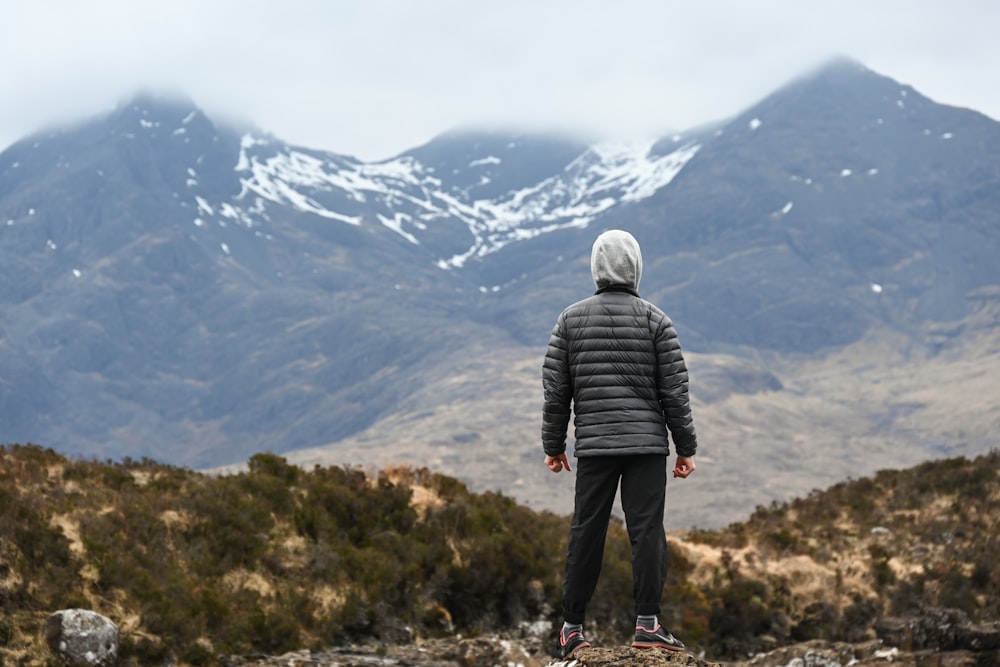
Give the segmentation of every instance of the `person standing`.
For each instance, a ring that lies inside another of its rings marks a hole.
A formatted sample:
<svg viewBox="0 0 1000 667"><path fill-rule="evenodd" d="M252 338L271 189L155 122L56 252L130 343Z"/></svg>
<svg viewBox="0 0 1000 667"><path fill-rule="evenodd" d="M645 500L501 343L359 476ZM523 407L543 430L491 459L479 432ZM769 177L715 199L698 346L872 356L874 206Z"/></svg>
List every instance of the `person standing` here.
<svg viewBox="0 0 1000 667"><path fill-rule="evenodd" d="M612 230L600 234L594 244L590 261L597 293L566 308L558 317L547 346L542 372L544 395L542 437L546 465L553 473L572 470L565 449L570 412L574 413L576 471L574 504L563 584L563 624L558 640L564 658L589 645L582 633L586 610L599 578L612 505L620 484L622 505L631 546L636 627L632 647L683 651L685 645L657 622L667 566L666 538L663 525L669 432L678 453L672 473L675 478L687 478L695 469L696 438L688 393L688 373L673 323L659 307L641 298L637 290L642 272L642 259L638 241L626 231Z"/></svg>

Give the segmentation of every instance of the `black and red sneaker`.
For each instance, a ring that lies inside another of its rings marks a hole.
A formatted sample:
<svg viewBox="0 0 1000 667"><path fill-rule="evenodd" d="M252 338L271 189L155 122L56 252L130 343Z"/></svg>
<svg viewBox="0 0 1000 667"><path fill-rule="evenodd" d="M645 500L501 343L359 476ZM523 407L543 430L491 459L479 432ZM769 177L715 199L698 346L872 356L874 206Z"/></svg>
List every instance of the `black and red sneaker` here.
<svg viewBox="0 0 1000 667"><path fill-rule="evenodd" d="M661 625L657 625L656 629L652 631L647 630L641 626L637 625L632 646L634 648L660 648L672 651L685 651L685 646L681 641L677 639Z"/></svg>
<svg viewBox="0 0 1000 667"><path fill-rule="evenodd" d="M562 657L566 659L570 658L574 652L582 648L590 647L590 643L586 641L581 632L577 630L573 630L567 634L565 629L561 629L559 636L559 643Z"/></svg>

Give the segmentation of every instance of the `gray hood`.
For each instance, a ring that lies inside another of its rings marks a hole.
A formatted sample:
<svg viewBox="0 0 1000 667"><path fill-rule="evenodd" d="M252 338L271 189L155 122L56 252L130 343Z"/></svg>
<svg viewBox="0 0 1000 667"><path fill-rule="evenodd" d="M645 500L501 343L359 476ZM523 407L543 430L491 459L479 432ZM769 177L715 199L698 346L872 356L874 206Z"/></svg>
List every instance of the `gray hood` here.
<svg viewBox="0 0 1000 667"><path fill-rule="evenodd" d="M591 262L593 279L598 289L613 285L624 285L637 290L642 272L642 259L640 249L636 240L630 233L620 230L610 230L601 234L593 245Z"/></svg>

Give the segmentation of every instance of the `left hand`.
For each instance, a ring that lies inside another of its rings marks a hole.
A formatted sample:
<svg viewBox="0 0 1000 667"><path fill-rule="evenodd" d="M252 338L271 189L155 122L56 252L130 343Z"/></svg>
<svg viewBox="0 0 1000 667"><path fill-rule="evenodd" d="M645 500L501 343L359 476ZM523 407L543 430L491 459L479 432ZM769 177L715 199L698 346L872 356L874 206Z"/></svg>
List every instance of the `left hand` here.
<svg viewBox="0 0 1000 667"><path fill-rule="evenodd" d="M696 466L693 457L681 457L677 457L673 471L673 478L686 478L695 470Z"/></svg>

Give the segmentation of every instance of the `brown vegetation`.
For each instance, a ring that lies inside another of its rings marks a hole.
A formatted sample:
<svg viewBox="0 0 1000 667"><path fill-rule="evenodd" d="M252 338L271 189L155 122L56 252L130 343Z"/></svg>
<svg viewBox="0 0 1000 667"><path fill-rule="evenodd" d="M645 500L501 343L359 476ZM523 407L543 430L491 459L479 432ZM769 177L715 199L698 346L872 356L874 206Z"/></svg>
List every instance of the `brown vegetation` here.
<svg viewBox="0 0 1000 667"><path fill-rule="evenodd" d="M974 623L1000 620L1000 582L995 565L1000 557L1000 451L971 460L959 458L930 462L905 471L881 471L873 477L844 482L789 503L758 509L749 520L718 531L692 531L677 545L686 546L695 565L691 579L715 591L726 609L739 613L719 615L714 626L727 655L748 648L756 652L795 641L822 639L858 642L875 637L875 622L885 616L907 617L932 607L962 610Z"/></svg>
<svg viewBox="0 0 1000 667"><path fill-rule="evenodd" d="M558 623L561 569L569 518L531 510L498 493L474 494L457 480L422 469L396 468L374 475L340 467L299 468L270 453L252 456L244 473L215 477L146 460L118 462L71 461L41 446L0 446L0 663L47 664L38 631L47 615L61 608L83 607L104 613L120 624L125 664L208 664L230 654L274 654L305 648L317 650L353 641L408 642L414 639L510 630L540 619ZM905 615L927 605L960 609L976 622L1000 618L1000 584L993 566L1000 554L1000 453L974 460L952 459L843 483L791 503L758 508L749 521L716 531L697 531L670 537L670 567L662 620L691 647L716 660L814 638L856 642L873 636L875 623L885 615ZM600 645L626 642L631 630L631 574L628 540L619 522L612 524L601 583L591 608L588 635Z"/></svg>

